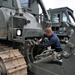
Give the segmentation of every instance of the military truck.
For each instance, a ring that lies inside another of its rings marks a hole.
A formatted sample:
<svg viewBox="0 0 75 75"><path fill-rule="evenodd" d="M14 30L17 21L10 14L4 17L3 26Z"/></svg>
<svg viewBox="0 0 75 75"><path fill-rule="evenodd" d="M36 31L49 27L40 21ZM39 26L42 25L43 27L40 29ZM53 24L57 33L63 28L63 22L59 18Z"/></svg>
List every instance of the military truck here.
<svg viewBox="0 0 75 75"><path fill-rule="evenodd" d="M60 39L66 40L70 39L69 38L73 32L74 31L70 28L69 28L67 24L68 22L73 24L74 26L75 24L75 18L73 14L73 10L67 7L60 7L62 8L50 9L49 8L48 12L50 16L51 21L51 23L52 21L51 26L54 32L58 35Z"/></svg>

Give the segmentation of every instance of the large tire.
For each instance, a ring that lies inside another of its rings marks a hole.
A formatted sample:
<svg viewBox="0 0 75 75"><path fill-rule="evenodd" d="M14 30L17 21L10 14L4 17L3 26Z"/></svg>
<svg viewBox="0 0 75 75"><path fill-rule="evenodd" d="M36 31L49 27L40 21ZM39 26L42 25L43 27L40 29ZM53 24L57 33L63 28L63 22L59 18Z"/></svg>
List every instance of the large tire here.
<svg viewBox="0 0 75 75"><path fill-rule="evenodd" d="M6 69L2 61L0 59L0 75L6 75L7 73L6 74Z"/></svg>

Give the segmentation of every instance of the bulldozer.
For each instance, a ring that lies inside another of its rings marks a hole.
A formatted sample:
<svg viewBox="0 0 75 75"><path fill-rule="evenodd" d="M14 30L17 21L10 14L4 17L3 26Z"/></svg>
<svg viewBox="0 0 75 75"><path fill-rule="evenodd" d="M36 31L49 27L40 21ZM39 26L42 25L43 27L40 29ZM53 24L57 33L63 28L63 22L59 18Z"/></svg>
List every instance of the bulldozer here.
<svg viewBox="0 0 75 75"><path fill-rule="evenodd" d="M29 57L26 58L26 53L25 55L26 49L25 51L26 47L26 41L27 41L31 42L29 41L34 40L37 38L40 38L43 33L43 30L39 22L38 21L38 17L36 17L39 13L39 9L38 4L40 5L47 20L48 20L48 14L41 0L0 0L0 75L27 75L29 73L28 68L28 64L26 59Z"/></svg>
<svg viewBox="0 0 75 75"><path fill-rule="evenodd" d="M58 36L60 39L60 40L64 40L64 41L68 40L73 32L73 29L69 28L67 24L67 22L72 23L74 26L75 24L75 18L73 14L73 10L68 7L63 7L59 8L51 9L47 10L50 16L51 20L52 24L51 22L52 29Z"/></svg>
<svg viewBox="0 0 75 75"><path fill-rule="evenodd" d="M49 27L50 21L49 23L50 19L48 13L45 8L43 3L42 0L0 0L0 75L43 75L75 75L75 70L74 72L75 66L74 68L75 62L75 45L74 37L75 39L75 35L74 31L70 38L67 44L64 48L64 50L61 55L62 57L62 62L52 62L53 58L52 59L52 55L54 51L54 49L44 50L46 51L41 52L41 54L38 54L37 50L38 51L42 50L36 46L35 43L44 33L43 34L43 29L47 27ZM43 23L39 23L39 10L38 3L41 7L45 18L45 26L43 25L44 26L40 25ZM75 26L70 23L67 23L67 25L75 31ZM59 56L57 57L61 59L61 57Z"/></svg>

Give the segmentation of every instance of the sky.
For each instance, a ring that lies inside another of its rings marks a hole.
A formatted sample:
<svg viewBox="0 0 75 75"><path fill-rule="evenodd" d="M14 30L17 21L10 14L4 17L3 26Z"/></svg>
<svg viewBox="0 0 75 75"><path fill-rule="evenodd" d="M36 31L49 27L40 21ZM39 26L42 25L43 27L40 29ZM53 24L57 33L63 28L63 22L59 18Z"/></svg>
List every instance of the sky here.
<svg viewBox="0 0 75 75"><path fill-rule="evenodd" d="M47 9L52 8L50 9L62 7L67 7L71 8L74 12L74 17L75 15L75 0L42 0L46 8Z"/></svg>

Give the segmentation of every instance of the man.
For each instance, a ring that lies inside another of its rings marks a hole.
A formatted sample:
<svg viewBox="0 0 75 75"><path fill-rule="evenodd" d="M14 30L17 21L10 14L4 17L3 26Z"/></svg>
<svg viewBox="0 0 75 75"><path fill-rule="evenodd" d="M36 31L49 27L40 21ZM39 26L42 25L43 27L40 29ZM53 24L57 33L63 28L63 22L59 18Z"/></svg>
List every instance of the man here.
<svg viewBox="0 0 75 75"><path fill-rule="evenodd" d="M34 43L40 47L46 48L50 46L51 46L51 49L55 49L56 52L59 52L63 50L62 45L61 47L60 41L56 34L52 32L52 29L50 28L46 28L45 30L45 34L43 36L39 41L39 42ZM41 43L41 41L46 37L47 37L49 41L45 43Z"/></svg>
<svg viewBox="0 0 75 75"><path fill-rule="evenodd" d="M63 49L61 43L60 45L60 41L56 34L54 33L53 32L51 28L46 28L45 30L45 34L43 36L39 41L40 42L36 42L35 44L42 48L46 48L50 46L51 46L51 49L55 49L54 54L54 59L57 60L56 55L57 57L57 53L61 52ZM48 38L48 41L44 43L41 43L41 42L44 38Z"/></svg>

